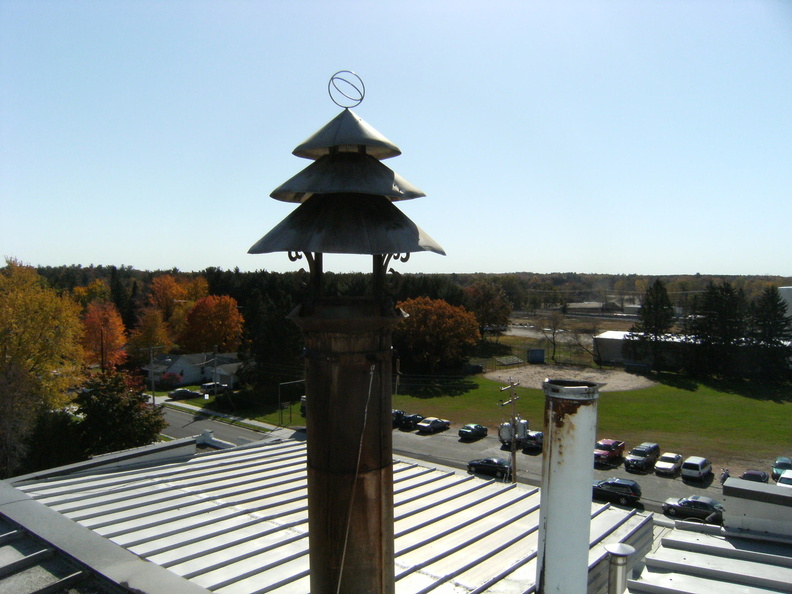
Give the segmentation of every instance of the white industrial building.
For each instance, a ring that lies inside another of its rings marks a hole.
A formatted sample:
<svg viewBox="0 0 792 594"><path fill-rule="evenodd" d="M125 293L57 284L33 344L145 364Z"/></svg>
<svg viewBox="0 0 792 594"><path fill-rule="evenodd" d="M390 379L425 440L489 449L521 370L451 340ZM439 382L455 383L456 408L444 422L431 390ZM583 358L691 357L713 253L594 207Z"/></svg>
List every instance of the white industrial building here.
<svg viewBox="0 0 792 594"><path fill-rule="evenodd" d="M782 298L785 302L787 306L787 315L792 316L792 286L787 287L779 287L779 292Z"/></svg>

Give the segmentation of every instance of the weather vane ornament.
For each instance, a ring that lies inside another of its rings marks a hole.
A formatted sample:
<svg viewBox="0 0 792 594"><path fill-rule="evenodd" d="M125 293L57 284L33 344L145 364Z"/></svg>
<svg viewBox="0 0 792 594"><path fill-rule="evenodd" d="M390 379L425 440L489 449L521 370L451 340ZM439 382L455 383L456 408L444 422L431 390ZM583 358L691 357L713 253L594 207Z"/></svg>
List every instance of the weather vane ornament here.
<svg viewBox="0 0 792 594"><path fill-rule="evenodd" d="M328 93L332 101L340 107L347 109L358 106L365 97L365 86L360 76L353 72L348 70L337 71L328 82Z"/></svg>

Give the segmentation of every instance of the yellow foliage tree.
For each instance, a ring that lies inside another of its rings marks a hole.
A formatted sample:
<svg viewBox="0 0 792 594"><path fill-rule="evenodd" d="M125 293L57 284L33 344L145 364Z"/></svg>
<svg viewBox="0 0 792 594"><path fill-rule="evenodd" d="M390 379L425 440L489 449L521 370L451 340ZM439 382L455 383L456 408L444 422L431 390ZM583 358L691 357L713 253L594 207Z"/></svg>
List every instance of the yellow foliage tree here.
<svg viewBox="0 0 792 594"><path fill-rule="evenodd" d="M140 365L149 364L151 353L169 353L173 346L169 333L161 312L153 307L148 307L141 312L137 325L131 333L127 345L127 351L131 360Z"/></svg>
<svg viewBox="0 0 792 594"><path fill-rule="evenodd" d="M82 369L83 354L80 344L82 329L79 307L70 296L60 295L48 286L33 267L23 265L14 260L7 260L4 268L0 269L0 475L9 477L24 455L23 441L39 411L63 406L69 399L67 388L76 385Z"/></svg>
<svg viewBox="0 0 792 594"><path fill-rule="evenodd" d="M76 301L84 308L90 303L96 301L106 301L110 300L110 290L107 282L102 279L94 279L89 285L82 287L75 287L72 293Z"/></svg>

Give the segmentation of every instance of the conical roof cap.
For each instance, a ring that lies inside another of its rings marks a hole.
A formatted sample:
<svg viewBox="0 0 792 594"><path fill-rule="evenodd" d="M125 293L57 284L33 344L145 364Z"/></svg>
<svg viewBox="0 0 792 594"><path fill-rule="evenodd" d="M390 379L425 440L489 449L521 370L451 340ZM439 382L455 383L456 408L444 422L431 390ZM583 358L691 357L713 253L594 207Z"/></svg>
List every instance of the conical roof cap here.
<svg viewBox="0 0 792 594"><path fill-rule="evenodd" d="M376 159L370 155L358 153L337 153L321 157L273 191L270 197L287 202L304 202L314 194L355 193L386 197L392 201L409 199L426 196L423 192Z"/></svg>
<svg viewBox="0 0 792 594"><path fill-rule="evenodd" d="M359 147L365 147L365 153L370 155L380 160L401 155L400 149L384 136L349 109L344 109L341 113L295 149L292 153L296 156L315 160L322 156L330 153L332 148L344 152L359 152Z"/></svg>

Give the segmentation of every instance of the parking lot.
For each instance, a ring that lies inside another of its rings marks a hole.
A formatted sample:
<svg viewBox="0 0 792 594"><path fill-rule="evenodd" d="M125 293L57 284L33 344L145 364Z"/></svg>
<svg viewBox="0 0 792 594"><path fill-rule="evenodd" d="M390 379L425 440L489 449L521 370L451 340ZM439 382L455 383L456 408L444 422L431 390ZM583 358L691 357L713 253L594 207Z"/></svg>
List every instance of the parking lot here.
<svg viewBox="0 0 792 594"><path fill-rule="evenodd" d="M453 429L434 434L422 434L394 429L393 434L394 458L404 455L466 471L468 460L493 456L508 458L512 455L510 450L504 449L496 436L491 435L476 441L469 442L460 440L457 431ZM593 443L592 446L592 481L612 477L628 478L638 482L644 494L638 507L659 513L662 502L669 497L681 497L696 494L705 495L723 501L722 489L715 473L699 483L678 477L673 478L656 476L653 472L644 474L626 471L622 462L615 467L593 467ZM542 453L528 454L517 451L517 481L537 486L541 484L542 466ZM713 469L717 474L721 469Z"/></svg>

